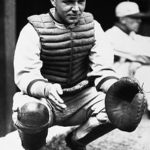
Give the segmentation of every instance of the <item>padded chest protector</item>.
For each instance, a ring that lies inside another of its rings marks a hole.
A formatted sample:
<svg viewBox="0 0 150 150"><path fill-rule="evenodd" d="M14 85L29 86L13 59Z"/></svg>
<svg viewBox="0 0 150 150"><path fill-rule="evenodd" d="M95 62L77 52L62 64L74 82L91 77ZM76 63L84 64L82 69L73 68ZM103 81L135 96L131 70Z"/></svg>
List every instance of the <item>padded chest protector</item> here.
<svg viewBox="0 0 150 150"><path fill-rule="evenodd" d="M95 41L94 34L94 24L92 15L88 13L84 13L79 21L79 22L75 28L58 28L55 24L49 13L45 14L39 15L29 17L28 19L38 33L40 37L41 47L42 47L40 56L42 61L43 61L43 66L41 69L42 75L50 81L50 82L55 83L59 83L64 87L70 87L85 79L86 79L89 67L88 62L89 64L89 58L88 58L90 51L93 46Z"/></svg>

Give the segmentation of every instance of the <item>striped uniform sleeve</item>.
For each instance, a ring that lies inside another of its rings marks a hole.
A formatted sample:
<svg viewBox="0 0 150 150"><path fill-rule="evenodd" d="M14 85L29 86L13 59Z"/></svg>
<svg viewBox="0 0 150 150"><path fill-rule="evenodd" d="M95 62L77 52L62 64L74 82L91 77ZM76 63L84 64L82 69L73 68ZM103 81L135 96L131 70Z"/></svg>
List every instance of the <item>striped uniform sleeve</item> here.
<svg viewBox="0 0 150 150"><path fill-rule="evenodd" d="M89 77L95 78L95 85L98 91L101 90L105 92L107 92L108 89L111 84L115 82L118 81L119 77L116 73L114 69L113 70L113 66L114 54L113 49L108 41L102 28L100 24L96 21L95 22L95 44L91 50L90 56L89 57L90 63L90 67L91 69L89 73L88 72L88 77ZM110 84L106 84L106 83L110 83Z"/></svg>

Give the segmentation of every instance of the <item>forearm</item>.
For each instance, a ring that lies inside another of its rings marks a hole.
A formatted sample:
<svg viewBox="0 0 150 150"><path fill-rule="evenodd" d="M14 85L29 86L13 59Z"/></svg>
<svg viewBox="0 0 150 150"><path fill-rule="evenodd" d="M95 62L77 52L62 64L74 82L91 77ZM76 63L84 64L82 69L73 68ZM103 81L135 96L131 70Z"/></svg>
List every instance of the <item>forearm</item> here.
<svg viewBox="0 0 150 150"><path fill-rule="evenodd" d="M32 83L31 81L27 88L27 94L34 97L41 98L45 98L46 97L45 92L46 87L48 83L48 81L40 79L35 79L37 80L33 80Z"/></svg>
<svg viewBox="0 0 150 150"><path fill-rule="evenodd" d="M54 83L54 84L47 82L49 81L41 80L33 80L29 85L27 90L28 94L29 95L33 97L35 97L39 99L44 98L48 99L51 103L53 103L56 108L57 109L61 111L66 108L66 104L65 106L63 99L59 96L63 94L63 91L60 84Z"/></svg>
<svg viewBox="0 0 150 150"><path fill-rule="evenodd" d="M88 77L95 78L94 82L97 90L100 91L102 91L106 93L110 86L120 78L119 75L117 75L114 69L108 66L109 67L100 67L102 66L98 67L98 66L94 68L94 66L92 71L88 73Z"/></svg>
<svg viewBox="0 0 150 150"><path fill-rule="evenodd" d="M97 78L95 81L95 84L98 91L102 91L106 93L111 86L120 79L114 76L112 76L110 77L101 79Z"/></svg>
<svg viewBox="0 0 150 150"><path fill-rule="evenodd" d="M40 81L47 82L47 78L46 80L42 75L33 73L34 72L30 73L32 72L25 73L23 72L21 73L22 72L18 73L15 77L15 83L20 90L21 91L26 94L30 93L28 92L30 88L31 87L32 87L31 85L35 83L33 82L37 83L35 82Z"/></svg>

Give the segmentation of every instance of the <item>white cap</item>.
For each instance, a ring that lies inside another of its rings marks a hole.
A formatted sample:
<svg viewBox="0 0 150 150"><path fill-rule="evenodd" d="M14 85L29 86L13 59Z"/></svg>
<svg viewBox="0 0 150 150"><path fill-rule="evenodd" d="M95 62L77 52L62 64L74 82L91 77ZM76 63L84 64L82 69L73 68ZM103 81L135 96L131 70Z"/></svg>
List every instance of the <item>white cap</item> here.
<svg viewBox="0 0 150 150"><path fill-rule="evenodd" d="M140 14L141 14L140 11L139 7L135 2L125 1L120 3L116 6L115 13L117 18L118 17L122 17L126 16L135 15L136 13L136 16Z"/></svg>

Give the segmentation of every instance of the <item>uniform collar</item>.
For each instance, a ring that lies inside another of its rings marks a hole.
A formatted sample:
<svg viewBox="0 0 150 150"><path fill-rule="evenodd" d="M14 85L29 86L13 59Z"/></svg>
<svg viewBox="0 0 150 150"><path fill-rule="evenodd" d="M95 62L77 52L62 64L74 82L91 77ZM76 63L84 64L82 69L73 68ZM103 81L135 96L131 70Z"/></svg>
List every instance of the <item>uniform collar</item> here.
<svg viewBox="0 0 150 150"><path fill-rule="evenodd" d="M118 22L114 24L116 25L114 26L116 26L122 30L124 32L129 35L131 31L127 29L127 27Z"/></svg>

